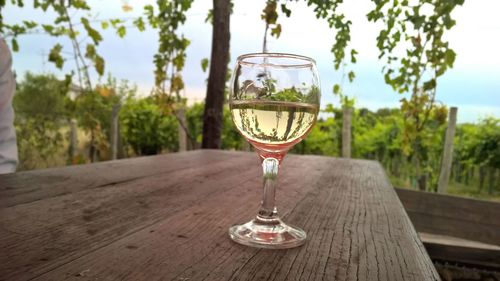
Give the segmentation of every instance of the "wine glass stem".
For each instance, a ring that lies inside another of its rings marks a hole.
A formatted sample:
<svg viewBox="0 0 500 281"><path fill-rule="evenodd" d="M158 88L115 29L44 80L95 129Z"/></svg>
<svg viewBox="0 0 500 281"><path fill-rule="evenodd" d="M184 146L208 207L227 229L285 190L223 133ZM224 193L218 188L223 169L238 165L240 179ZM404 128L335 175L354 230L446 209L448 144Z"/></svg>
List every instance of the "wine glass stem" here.
<svg viewBox="0 0 500 281"><path fill-rule="evenodd" d="M274 158L265 158L262 163L263 171L263 196L260 208L257 217L258 220L266 221L273 220L277 220L278 216L277 209L275 205L275 194L276 190L277 180L279 165L279 161Z"/></svg>

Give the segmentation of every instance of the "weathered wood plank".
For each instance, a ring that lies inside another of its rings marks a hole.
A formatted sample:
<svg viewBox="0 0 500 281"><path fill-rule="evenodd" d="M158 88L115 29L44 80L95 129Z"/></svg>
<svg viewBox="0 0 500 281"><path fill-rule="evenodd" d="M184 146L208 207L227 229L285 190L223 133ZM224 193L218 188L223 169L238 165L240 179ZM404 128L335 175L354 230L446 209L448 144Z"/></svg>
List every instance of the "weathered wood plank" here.
<svg viewBox="0 0 500 281"><path fill-rule="evenodd" d="M58 196L90 188L97 188L112 184L117 184L145 177L150 177L158 174L180 170L200 164L210 165L211 161L221 161L234 157L230 153L224 152L216 157L206 157L207 153L216 153L210 152L193 151L192 154L170 154L158 156L142 157L116 161L101 162L99 163L41 170L4 175L0 175L0 208L26 203L51 197Z"/></svg>
<svg viewBox="0 0 500 281"><path fill-rule="evenodd" d="M437 243L426 242L425 247L432 258L438 260L454 263L458 263L478 268L485 268L497 271L500 269L500 251L498 250L479 248L473 248L456 245L448 245Z"/></svg>
<svg viewBox="0 0 500 281"><path fill-rule="evenodd" d="M230 225L248 220L255 214L260 196L260 170L256 156L252 153L202 151L179 154L165 157L171 160L141 161L135 169L156 170L156 173L134 171L137 176L128 181L96 181L99 187L86 182L63 194L54 193L41 199L0 209L0 248L4 254L0 258L0 280L288 280L439 280L437 274L394 191L388 182L381 167L376 162L311 156L288 156L283 165L277 196L277 203L287 222L301 226L309 233L308 241L303 247L278 251L249 248L231 242L226 232ZM179 161L186 161L182 169L156 168L155 164L172 165ZM99 172L105 174L111 172L103 165ZM82 173L88 174L88 167L82 167ZM123 171L133 171L132 167L123 167Z"/></svg>
<svg viewBox="0 0 500 281"><path fill-rule="evenodd" d="M454 246L460 246L470 248L482 249L495 250L500 251L500 246L496 245L489 244L481 242L464 239L455 237L436 234L432 234L423 232L418 232L419 237L424 244L429 243Z"/></svg>
<svg viewBox="0 0 500 281"><path fill-rule="evenodd" d="M206 152L205 160L199 159L198 165L193 164L191 168L169 170L167 166L164 173L151 177L143 177L132 180L109 184L98 188L91 186L83 190L76 188L75 192L2 209L0 229L0 249L5 249L6 254L0 255L0 272L5 272L9 278L9 272L14 271L21 265L30 269L22 273L28 275L44 272L151 224L177 211L224 189L232 188L234 184L250 179L258 179L258 168L253 170L248 169L249 164L258 165L258 157L247 157L241 158L241 154L235 154L226 159L225 154ZM195 193L191 186L201 183L212 187L198 189ZM168 165L176 165L175 161ZM192 158L197 158L195 152ZM140 165L134 169L140 169ZM109 172L103 169L103 173Z"/></svg>
<svg viewBox="0 0 500 281"><path fill-rule="evenodd" d="M438 260L442 262L462 264L472 268L480 268L498 271L500 270L500 246L448 236L425 233L420 232L419 235L428 253L433 260Z"/></svg>
<svg viewBox="0 0 500 281"><path fill-rule="evenodd" d="M496 245L500 245L500 203L488 201L470 199L447 195L403 189L396 189L396 190L413 224L418 232L423 232L457 237Z"/></svg>

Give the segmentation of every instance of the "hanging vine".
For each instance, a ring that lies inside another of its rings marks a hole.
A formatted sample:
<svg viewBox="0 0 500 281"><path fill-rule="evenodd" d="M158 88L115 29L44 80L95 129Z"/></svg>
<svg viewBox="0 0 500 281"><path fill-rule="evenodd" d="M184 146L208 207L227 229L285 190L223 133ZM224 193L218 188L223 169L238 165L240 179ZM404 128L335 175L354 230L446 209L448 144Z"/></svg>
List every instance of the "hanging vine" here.
<svg viewBox="0 0 500 281"><path fill-rule="evenodd" d="M351 40L350 27L352 23L344 14L340 13L338 9L344 0L305 0L308 6L312 7L315 14L316 18L326 20L330 28L334 30L335 34L335 41L331 48L332 53L334 58L333 63L336 70L342 69L343 77L347 76L349 82L353 82L355 78L355 73L351 70L348 71L348 63L355 64L357 61L356 57L358 53L355 49L349 46ZM265 29L263 43L263 52L267 52L267 36L270 30L273 37L280 38L282 27L278 20L279 16L278 9L279 0L268 0L265 7L262 12L261 17L265 23ZM333 93L341 98L342 103L347 105L352 104L353 101L347 98L343 92L341 84L336 83L333 87ZM290 18L292 11L287 5L287 1L284 1L280 6L281 13Z"/></svg>
<svg viewBox="0 0 500 281"><path fill-rule="evenodd" d="M385 59L386 65L383 70L385 82L401 94L410 93L410 98L405 97L401 98L401 109L405 117L404 132L404 144L403 151L414 160L415 175L419 188L423 190L427 189L427 174L430 173L426 155L433 132L425 132L431 120L435 123L444 123L446 119L446 108L436 103L436 95L437 79L453 66L456 55L447 42L443 38L446 31L451 29L457 23L450 15L456 7L463 4L465 0L423 0L415 2L392 0L375 1L376 6L367 16L370 21L384 23L384 27L380 32L377 38L377 46L379 50L379 59Z"/></svg>
<svg viewBox="0 0 500 281"><path fill-rule="evenodd" d="M186 126L176 113L178 109L183 107L185 102L180 95L181 90L185 87L181 73L184 67L186 58L186 50L190 43L190 41L182 35L178 35L178 29L186 20L186 13L190 8L193 0L157 0L155 8L151 5L146 5L144 9L147 20L151 27L158 30L158 49L154 57L155 71L154 69L155 81L155 87L153 93L158 103L163 109L165 114L173 112L194 147L196 141L190 134ZM140 30L144 30L144 21L140 18L133 22Z"/></svg>

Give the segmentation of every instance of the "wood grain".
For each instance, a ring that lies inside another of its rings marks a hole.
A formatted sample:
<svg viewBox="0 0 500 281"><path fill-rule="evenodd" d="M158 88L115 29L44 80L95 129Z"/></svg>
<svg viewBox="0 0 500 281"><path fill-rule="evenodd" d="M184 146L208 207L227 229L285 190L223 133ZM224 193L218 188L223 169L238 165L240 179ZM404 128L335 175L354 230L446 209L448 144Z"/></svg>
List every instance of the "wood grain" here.
<svg viewBox="0 0 500 281"><path fill-rule="evenodd" d="M20 174L21 180L14 175L7 178L10 184L9 194L18 199L13 201L8 196L0 200L6 207L0 209L0 280L440 280L396 194L388 182L381 166L376 162L312 156L287 156L281 170L277 199L278 206L286 222L303 227L308 232L308 241L303 247L286 250L267 250L250 248L233 243L228 237L227 229L231 224L245 222L254 216L260 199L260 169L257 158L253 153L206 151L191 152L141 159L107 165L103 164L97 169L86 166ZM48 195L37 189L37 196L23 197L14 191L18 189L30 190L34 188L33 177L41 182ZM49 179L60 190L50 191L50 184L43 184L43 175L65 177L59 182ZM118 164L124 174L114 173ZM84 179L78 184L74 179ZM0 176L0 185L5 178Z"/></svg>
<svg viewBox="0 0 500 281"><path fill-rule="evenodd" d="M500 246L496 246L494 245L447 236L424 233L418 233L426 249L430 256L433 260L444 261L448 263L466 265L472 268L480 268L497 271L500 271Z"/></svg>
<svg viewBox="0 0 500 281"><path fill-rule="evenodd" d="M446 195L402 189L395 189L417 231L422 232L452 236L495 245L500 245L500 204L496 202L463 198L455 196Z"/></svg>

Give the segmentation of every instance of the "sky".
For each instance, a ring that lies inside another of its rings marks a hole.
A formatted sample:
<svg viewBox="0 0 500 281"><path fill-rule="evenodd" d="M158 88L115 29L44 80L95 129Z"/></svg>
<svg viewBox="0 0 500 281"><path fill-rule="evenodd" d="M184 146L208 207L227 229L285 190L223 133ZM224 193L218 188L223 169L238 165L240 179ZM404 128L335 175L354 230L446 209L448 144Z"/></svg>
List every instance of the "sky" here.
<svg viewBox="0 0 500 281"><path fill-rule="evenodd" d="M500 117L500 22L497 18L497 13L500 9L500 0L466 0L464 5L456 9L453 14L458 23L445 37L457 54L454 67L438 80L437 101L446 105L458 107L458 123L475 122L487 116ZM353 0L343 4L342 9L353 23L351 28L352 46L359 52L357 65L350 66L356 73L355 83L344 83L344 92L349 96L355 98L357 107L366 107L373 110L384 107L398 107L402 97L385 84L381 70L384 65L377 57L376 38L380 26L367 22L366 15L373 5L369 0ZM330 51L335 35L325 21L317 20L311 8L301 2L289 2L293 15L289 18L282 16L278 20L282 25L282 33L279 39L268 37L268 48L270 52L294 53L309 56L316 60L321 80L322 96L322 107L328 103L338 105L338 99L332 93L333 84L341 82L341 73L333 69L333 57ZM126 79L136 84L143 95L149 94L154 82L152 59L157 47L157 34L150 28L142 33L129 27L126 38L121 39L111 30L102 31L104 40L97 48L106 61L106 71L119 79ZM206 93L206 81L208 74L201 71L200 60L210 57L212 27L204 21L213 1L196 0L187 14L187 22L179 31L192 42L187 50L186 66L182 73L186 86L184 94L192 101L202 101ZM265 23L259 18L266 1L261 0L253 1L235 0L234 11L231 17L231 69L238 55L261 51ZM69 59L62 72L46 61L47 53L55 43L61 43L67 51L71 50L68 40L41 34L24 35L18 40L21 50L13 55L14 68L19 75L26 71L39 72L53 72L61 76L75 67ZM89 0L89 4L94 8L93 14L97 19L120 18L132 18L142 15L142 7L153 0ZM6 23L12 23L30 17L49 24L53 19L53 15L27 9L21 10L7 5L2 14ZM134 9L126 13L121 9L125 3ZM77 19L86 14L80 13L72 15Z"/></svg>

